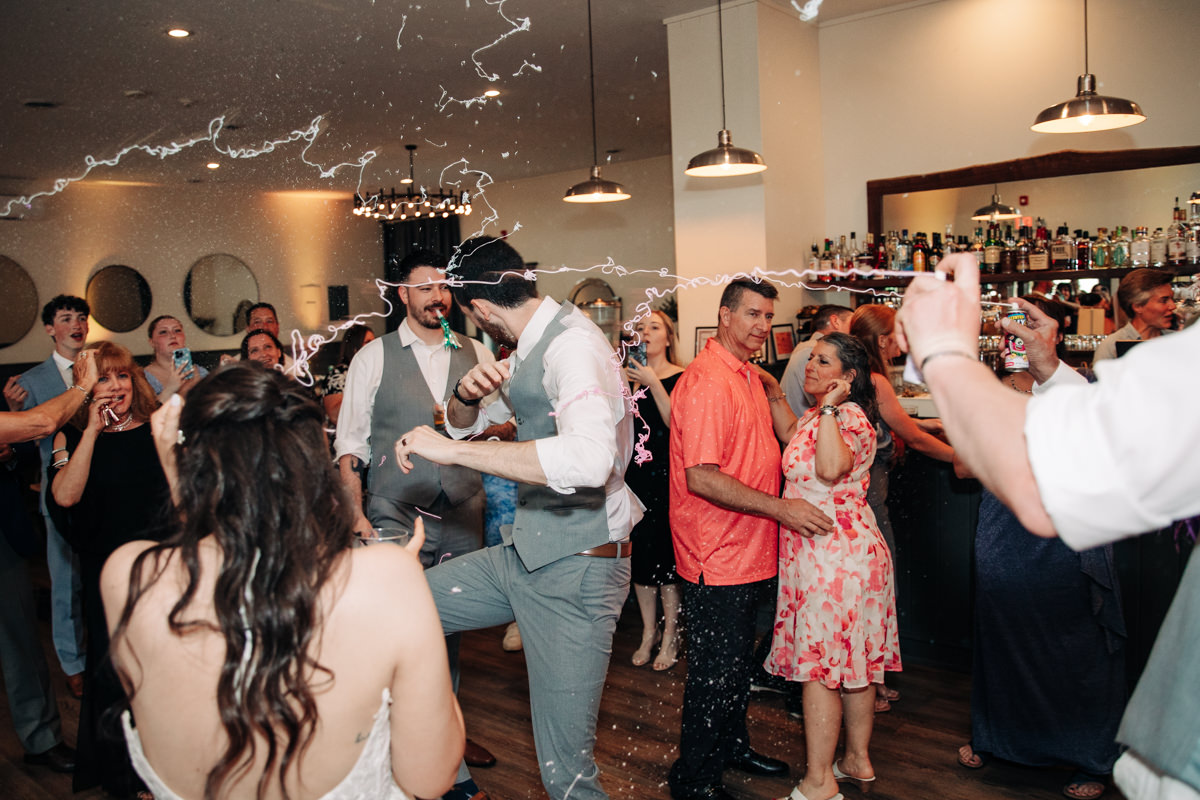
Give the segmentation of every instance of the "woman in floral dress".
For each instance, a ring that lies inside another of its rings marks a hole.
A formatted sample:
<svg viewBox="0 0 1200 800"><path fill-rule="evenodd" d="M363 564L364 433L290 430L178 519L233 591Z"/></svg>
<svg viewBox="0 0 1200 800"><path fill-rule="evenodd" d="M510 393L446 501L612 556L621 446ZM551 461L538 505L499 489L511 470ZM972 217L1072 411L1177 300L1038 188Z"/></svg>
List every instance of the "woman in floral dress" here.
<svg viewBox="0 0 1200 800"><path fill-rule="evenodd" d="M811 538L781 527L778 598L772 648L765 666L770 673L802 683L807 759L806 774L791 795L792 800L824 800L841 797L836 782L849 779L865 789L876 778L867 752L874 718L874 684L882 682L884 671L899 671L900 666L891 556L867 502L869 475L875 452L874 420L878 413L866 350L860 342L847 334L833 333L815 346L805 371L804 390L816 399L814 406L792 426L788 444L783 453L784 498L804 498L836 520L833 534ZM844 715L846 731L845 753L840 761L833 760Z"/></svg>

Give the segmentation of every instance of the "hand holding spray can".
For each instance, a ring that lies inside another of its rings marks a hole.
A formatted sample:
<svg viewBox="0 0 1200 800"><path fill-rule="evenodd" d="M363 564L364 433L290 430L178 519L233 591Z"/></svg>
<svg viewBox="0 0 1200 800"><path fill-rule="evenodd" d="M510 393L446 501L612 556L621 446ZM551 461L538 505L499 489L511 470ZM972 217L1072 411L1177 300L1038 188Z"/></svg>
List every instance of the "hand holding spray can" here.
<svg viewBox="0 0 1200 800"><path fill-rule="evenodd" d="M1005 334L1006 351L1004 366L1006 371L1012 372L1027 371L1029 367L1029 361L1024 341L1014 334ZM1027 324L1027 315L1022 309L1015 307L1005 314L1008 319L1023 325Z"/></svg>

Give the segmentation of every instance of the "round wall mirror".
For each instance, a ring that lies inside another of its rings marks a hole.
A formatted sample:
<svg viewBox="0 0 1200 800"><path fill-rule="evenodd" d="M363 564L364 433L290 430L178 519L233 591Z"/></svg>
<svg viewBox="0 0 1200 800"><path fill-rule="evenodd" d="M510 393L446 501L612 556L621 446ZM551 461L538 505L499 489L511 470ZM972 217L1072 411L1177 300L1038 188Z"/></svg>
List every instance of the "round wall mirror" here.
<svg viewBox="0 0 1200 800"><path fill-rule="evenodd" d="M151 308L152 296L148 283L135 269L124 265L108 265L97 272L87 281L86 298L91 310L91 316L104 327L112 332L128 332L136 329L147 320Z"/></svg>
<svg viewBox="0 0 1200 800"><path fill-rule="evenodd" d="M259 300L257 283L253 273L239 258L225 254L214 254L199 258L189 270L184 287L184 301L188 315L199 328L213 335L226 336L242 332L245 326L245 314L249 307Z"/></svg>
<svg viewBox="0 0 1200 800"><path fill-rule="evenodd" d="M29 332L38 316L39 310L36 288L30 276L17 262L0 254L0 286L4 286L5 304L5 313L0 316L0 348L7 347L21 340Z"/></svg>

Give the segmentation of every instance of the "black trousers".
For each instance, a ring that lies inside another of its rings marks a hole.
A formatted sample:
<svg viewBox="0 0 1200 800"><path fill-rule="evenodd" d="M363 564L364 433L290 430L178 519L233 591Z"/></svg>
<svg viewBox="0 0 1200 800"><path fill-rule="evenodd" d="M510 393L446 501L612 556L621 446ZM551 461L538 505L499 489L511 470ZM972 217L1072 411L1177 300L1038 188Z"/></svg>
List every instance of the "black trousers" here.
<svg viewBox="0 0 1200 800"><path fill-rule="evenodd" d="M756 610L764 581L730 586L711 586L683 581L683 612L688 634L688 665L681 725L680 756L669 772L669 786L673 792L685 792L720 783L723 771L730 760L750 749L746 720L754 658Z"/></svg>

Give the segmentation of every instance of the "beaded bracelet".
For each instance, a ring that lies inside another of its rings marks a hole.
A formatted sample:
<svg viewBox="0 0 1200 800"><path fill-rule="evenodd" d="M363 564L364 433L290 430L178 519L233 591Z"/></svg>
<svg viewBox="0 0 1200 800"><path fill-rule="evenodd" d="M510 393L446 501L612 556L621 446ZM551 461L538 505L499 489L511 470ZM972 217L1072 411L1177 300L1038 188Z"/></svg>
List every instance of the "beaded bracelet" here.
<svg viewBox="0 0 1200 800"><path fill-rule="evenodd" d="M948 349L935 352L924 357L919 366L919 370L924 373L926 366L930 361L943 356L959 356L974 361L978 361L977 357L963 350Z"/></svg>

